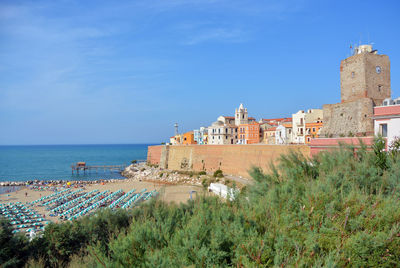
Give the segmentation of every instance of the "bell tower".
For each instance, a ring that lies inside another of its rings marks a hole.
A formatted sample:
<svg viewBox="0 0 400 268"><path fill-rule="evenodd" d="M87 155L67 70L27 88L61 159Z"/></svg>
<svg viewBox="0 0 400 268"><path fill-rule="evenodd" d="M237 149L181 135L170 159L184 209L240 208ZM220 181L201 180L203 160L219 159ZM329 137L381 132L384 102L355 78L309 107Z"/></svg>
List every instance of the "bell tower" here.
<svg viewBox="0 0 400 268"><path fill-rule="evenodd" d="M242 103L237 110L236 108L235 110L235 125L238 126L241 124L248 124L248 115L247 108L244 108Z"/></svg>

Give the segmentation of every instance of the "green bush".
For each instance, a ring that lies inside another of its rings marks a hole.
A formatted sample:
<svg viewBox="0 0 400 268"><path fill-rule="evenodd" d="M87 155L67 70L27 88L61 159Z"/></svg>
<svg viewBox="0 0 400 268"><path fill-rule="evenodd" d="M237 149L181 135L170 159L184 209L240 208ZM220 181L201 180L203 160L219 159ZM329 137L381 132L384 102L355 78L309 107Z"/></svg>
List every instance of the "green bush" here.
<svg viewBox="0 0 400 268"><path fill-rule="evenodd" d="M215 171L213 175L214 177L218 178L222 178L223 177L223 173L221 169L219 169Z"/></svg>
<svg viewBox="0 0 400 268"><path fill-rule="evenodd" d="M378 139L370 152L364 145L355 154L353 148L346 147L334 152L324 152L311 159L295 152L282 156L278 164L271 167L271 171L265 175L260 168L253 168L250 173L255 181L233 200L223 200L214 196L199 195L196 199L183 204L168 204L158 200L151 200L132 210L102 211L99 216L85 217L76 221L59 224L52 224L47 227L42 238L37 238L30 243L27 251L19 251L21 247L9 237L0 241L0 256L6 256L20 262L17 266L23 264L30 253L30 265L43 263L47 267L64 267L68 265L97 267L276 267L396 267L400 261L400 160L398 154L388 157ZM205 185L216 178L206 178L201 182Z"/></svg>
<svg viewBox="0 0 400 268"><path fill-rule="evenodd" d="M201 171L197 173L199 174L197 175L207 175L206 171Z"/></svg>

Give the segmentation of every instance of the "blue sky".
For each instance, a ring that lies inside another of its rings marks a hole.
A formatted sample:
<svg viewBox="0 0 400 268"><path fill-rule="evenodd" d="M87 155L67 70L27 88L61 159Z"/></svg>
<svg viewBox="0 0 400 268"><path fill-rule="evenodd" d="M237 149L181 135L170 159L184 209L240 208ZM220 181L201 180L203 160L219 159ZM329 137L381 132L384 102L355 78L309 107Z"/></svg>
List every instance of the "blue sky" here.
<svg viewBox="0 0 400 268"><path fill-rule="evenodd" d="M251 116L261 118L289 116L301 109L322 108L323 104L340 102L339 61L349 56L351 44L372 42L379 53L389 55L391 62L392 97L400 97L400 5L398 1L365 1L219 0L56 1L0 1L0 144L156 143L166 141L174 132L173 124L178 121L181 132L209 125L220 115L232 115L241 102L247 107Z"/></svg>

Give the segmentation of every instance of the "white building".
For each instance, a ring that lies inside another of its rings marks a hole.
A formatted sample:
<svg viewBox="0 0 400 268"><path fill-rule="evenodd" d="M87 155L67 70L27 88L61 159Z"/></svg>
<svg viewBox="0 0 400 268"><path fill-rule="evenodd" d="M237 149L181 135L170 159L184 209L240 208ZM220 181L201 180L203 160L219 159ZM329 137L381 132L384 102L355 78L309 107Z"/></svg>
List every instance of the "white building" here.
<svg viewBox="0 0 400 268"><path fill-rule="evenodd" d="M224 122L220 121L216 121L209 127L208 128L208 144L236 144L237 142L238 134L238 130L237 126L224 124Z"/></svg>
<svg viewBox="0 0 400 268"><path fill-rule="evenodd" d="M395 139L400 137L400 97L394 100L390 99L385 99L383 102L383 106L378 106L374 107L374 117L373 115L374 123L374 131L375 135L380 135L386 139L389 147Z"/></svg>
<svg viewBox="0 0 400 268"><path fill-rule="evenodd" d="M321 109L310 109L306 112L302 110L298 111L297 113L292 115L292 129L293 137L292 139L293 143L303 144L305 143L306 127L306 123L314 123L323 119L323 110Z"/></svg>
<svg viewBox="0 0 400 268"><path fill-rule="evenodd" d="M276 131L275 138L276 139L275 144L288 144L292 143L292 136L293 138L292 131L292 124L283 124L276 127Z"/></svg>

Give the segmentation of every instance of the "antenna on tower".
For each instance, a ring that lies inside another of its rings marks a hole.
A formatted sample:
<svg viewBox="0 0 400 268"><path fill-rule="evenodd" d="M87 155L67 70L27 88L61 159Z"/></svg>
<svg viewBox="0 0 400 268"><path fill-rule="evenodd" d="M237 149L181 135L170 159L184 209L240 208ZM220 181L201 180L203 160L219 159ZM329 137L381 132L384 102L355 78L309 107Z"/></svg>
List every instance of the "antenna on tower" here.
<svg viewBox="0 0 400 268"><path fill-rule="evenodd" d="M175 136L179 135L178 134L178 123L176 123L174 124L175 132Z"/></svg>

